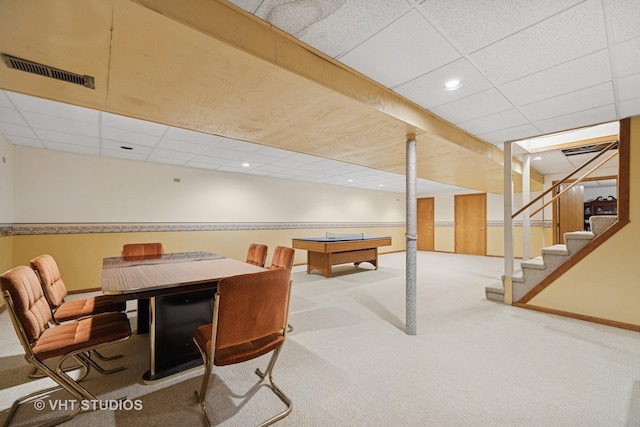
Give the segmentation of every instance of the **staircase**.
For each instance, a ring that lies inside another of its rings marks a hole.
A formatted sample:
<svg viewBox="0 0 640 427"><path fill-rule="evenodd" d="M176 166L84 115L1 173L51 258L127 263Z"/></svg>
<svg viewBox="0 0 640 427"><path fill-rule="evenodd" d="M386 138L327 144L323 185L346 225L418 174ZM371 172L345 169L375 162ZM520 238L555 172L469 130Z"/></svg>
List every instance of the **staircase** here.
<svg viewBox="0 0 640 427"><path fill-rule="evenodd" d="M512 278L512 296L513 302L518 302L532 289L584 247L588 245L595 236L601 233L618 220L617 216L593 216L589 219L591 231L577 231L564 234L565 244L559 244L541 249L542 256L521 262L521 269L515 272ZM502 287L485 287L485 293L487 299L499 302L504 302L504 275L502 281Z"/></svg>

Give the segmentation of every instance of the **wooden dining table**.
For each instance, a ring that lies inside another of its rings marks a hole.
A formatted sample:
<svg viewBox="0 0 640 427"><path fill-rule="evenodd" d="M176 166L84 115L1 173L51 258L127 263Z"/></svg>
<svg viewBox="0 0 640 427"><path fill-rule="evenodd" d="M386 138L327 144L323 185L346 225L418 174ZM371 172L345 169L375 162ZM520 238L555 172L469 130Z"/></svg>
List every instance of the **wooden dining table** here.
<svg viewBox="0 0 640 427"><path fill-rule="evenodd" d="M213 297L218 282L223 278L242 274L255 273L266 269L236 260L207 252L182 252L150 256L104 258L102 273L102 293L108 295L112 295L116 300L149 299L149 319L138 319L143 322L149 321L150 349L149 369L143 376L143 381L149 383L171 376L200 365L202 360L192 338L197 328L212 321Z"/></svg>

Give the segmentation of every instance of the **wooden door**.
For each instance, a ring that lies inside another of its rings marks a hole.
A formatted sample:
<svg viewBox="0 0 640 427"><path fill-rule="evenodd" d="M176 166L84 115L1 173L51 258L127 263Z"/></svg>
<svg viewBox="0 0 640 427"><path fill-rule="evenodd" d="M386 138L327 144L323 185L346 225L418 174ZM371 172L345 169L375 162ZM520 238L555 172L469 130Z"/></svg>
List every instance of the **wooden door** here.
<svg viewBox="0 0 640 427"><path fill-rule="evenodd" d="M564 232L579 231L584 230L584 189L582 185L576 185L561 196L553 204L553 223L555 224L554 231L554 244L564 244ZM561 184L554 192L555 195L569 186L569 184Z"/></svg>
<svg viewBox="0 0 640 427"><path fill-rule="evenodd" d="M463 254L486 255L486 193L480 194L456 195L454 200L455 220L455 253Z"/></svg>
<svg viewBox="0 0 640 427"><path fill-rule="evenodd" d="M417 199L417 232L418 236L417 245L417 250L430 251L434 251L434 197L429 198L421 198Z"/></svg>

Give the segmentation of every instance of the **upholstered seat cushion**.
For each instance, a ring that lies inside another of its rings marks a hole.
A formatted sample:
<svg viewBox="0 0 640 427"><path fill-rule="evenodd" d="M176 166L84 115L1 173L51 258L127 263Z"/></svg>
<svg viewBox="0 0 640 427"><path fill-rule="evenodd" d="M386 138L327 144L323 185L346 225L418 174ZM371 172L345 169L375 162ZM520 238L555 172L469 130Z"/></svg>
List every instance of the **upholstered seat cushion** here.
<svg viewBox="0 0 640 427"><path fill-rule="evenodd" d="M283 334L279 333L275 333L236 345L216 349L214 364L217 366L223 366L243 362L265 354L273 350L282 344L284 340ZM207 324L198 328L194 336L200 348L204 349L209 358L210 354L212 331L212 324Z"/></svg>
<svg viewBox="0 0 640 427"><path fill-rule="evenodd" d="M123 312L126 308L126 302L114 302L111 296L104 295L91 298L66 301L60 305L54 313L54 317L58 322L62 322L100 313L115 312Z"/></svg>
<svg viewBox="0 0 640 427"><path fill-rule="evenodd" d="M107 313L55 326L44 330L37 341L32 350L37 359L43 360L62 355L78 349L86 348L127 337L131 334L129 319L124 313Z"/></svg>

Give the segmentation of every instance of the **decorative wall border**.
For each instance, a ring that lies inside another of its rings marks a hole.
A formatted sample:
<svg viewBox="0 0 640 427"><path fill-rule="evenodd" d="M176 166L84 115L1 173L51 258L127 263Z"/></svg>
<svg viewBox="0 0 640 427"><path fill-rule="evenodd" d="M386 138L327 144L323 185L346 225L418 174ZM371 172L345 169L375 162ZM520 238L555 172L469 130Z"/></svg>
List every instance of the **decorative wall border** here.
<svg viewBox="0 0 640 427"><path fill-rule="evenodd" d="M535 227L552 228L552 220L530 220L530 227ZM435 226L444 228L449 227L455 227L455 221L435 221ZM504 220L491 220L487 222L487 227L504 227ZM513 227L522 227L522 220L513 220Z"/></svg>
<svg viewBox="0 0 640 427"><path fill-rule="evenodd" d="M217 231L270 230L309 229L363 228L405 227L405 222L361 222L355 223L333 222L210 222L206 223L52 223L28 224L24 223L10 224L0 224L0 237L28 235L75 234L114 233L151 232ZM551 228L551 221L531 220L530 227L536 227ZM443 228L456 226L454 221L436 221L434 226ZM487 227L503 227L504 223L500 220L487 221ZM514 221L514 227L522 227L522 221Z"/></svg>
<svg viewBox="0 0 640 427"><path fill-rule="evenodd" d="M310 229L347 228L372 228L395 227L405 227L405 222L395 222L381 223L377 222L347 223L337 223L329 222L325 223L269 222L252 223L246 222L213 222L211 223L84 223L44 224L12 224L9 233L14 236L25 235L72 234L117 233L148 232L174 232L197 231L224 231Z"/></svg>

